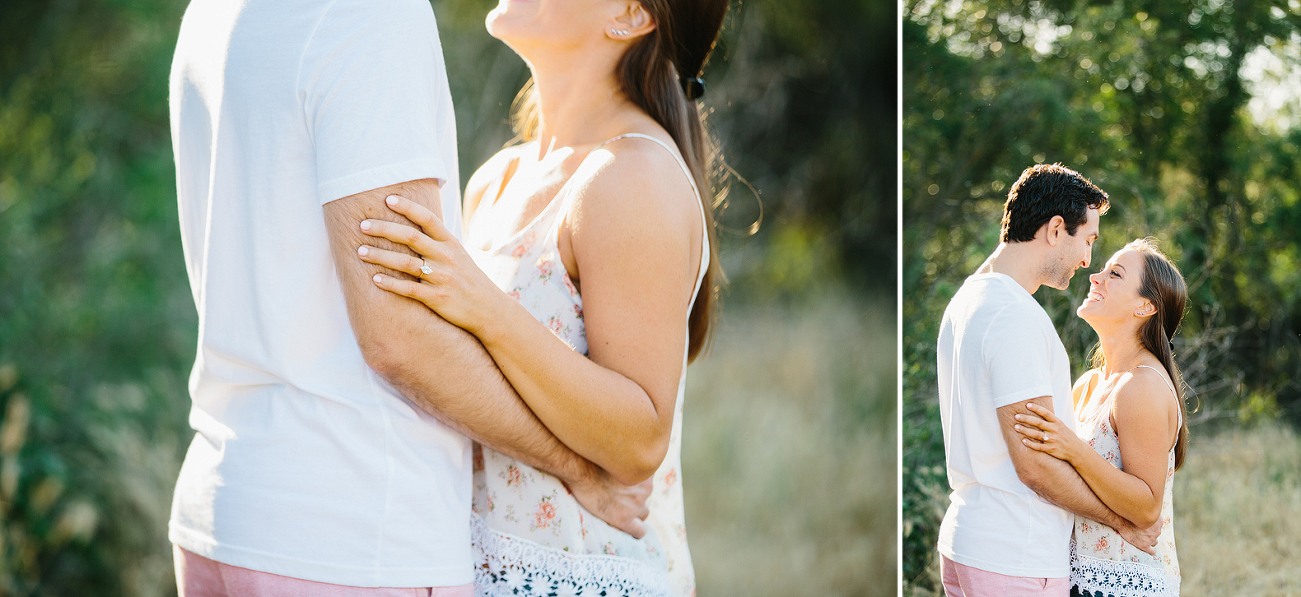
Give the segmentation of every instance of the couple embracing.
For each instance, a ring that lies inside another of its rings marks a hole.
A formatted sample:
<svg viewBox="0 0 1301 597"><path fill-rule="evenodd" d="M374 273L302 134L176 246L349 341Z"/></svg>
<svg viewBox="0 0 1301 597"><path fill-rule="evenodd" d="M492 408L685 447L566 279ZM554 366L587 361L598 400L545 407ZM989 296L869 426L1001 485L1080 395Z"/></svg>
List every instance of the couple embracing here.
<svg viewBox="0 0 1301 597"><path fill-rule="evenodd" d="M192 0L183 19L171 73L171 116L184 255L199 319L198 352L190 380L194 435L177 482L169 532L181 596L692 595L694 583L684 524L679 454L685 369L708 338L718 270L707 172L711 145L700 120L698 76L721 27L727 0L503 0L487 17L488 30L528 62L533 78L513 119L521 143L498 153L460 190L452 104L434 15L428 0Z"/></svg>
<svg viewBox="0 0 1301 597"><path fill-rule="evenodd" d="M1077 173L1059 165L1039 165L1026 169L1011 189L1003 213L1001 243L978 271L964 282L945 310L938 339L938 384L951 502L941 525L938 544L944 588L949 597L1036 595L1106 597L1158 597L1178 595L1180 576L1175 550L1171 491L1174 472L1182 463L1187 442L1186 411L1171 342L1185 310L1186 286L1176 267L1147 239L1130 242L1090 276L1090 290L1075 312L1097 332L1099 343L1092 366L1071 387L1069 358L1048 314L1031 296L1042 285L1065 290L1076 269L1089 266L1101 216L1109 209L1108 195Z"/></svg>

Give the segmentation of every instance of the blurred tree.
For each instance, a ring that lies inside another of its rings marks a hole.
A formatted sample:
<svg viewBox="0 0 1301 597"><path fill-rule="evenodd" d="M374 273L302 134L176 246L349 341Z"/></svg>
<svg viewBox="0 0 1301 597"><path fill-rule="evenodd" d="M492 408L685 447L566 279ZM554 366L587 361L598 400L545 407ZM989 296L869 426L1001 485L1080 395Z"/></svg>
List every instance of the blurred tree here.
<svg viewBox="0 0 1301 597"><path fill-rule="evenodd" d="M152 594L170 578L165 525L170 490L185 436L185 374L193 349L194 319L179 249L166 106L166 79L175 32L161 25L178 22L180 7L169 1L121 2L13 1L0 4L0 181L0 400L3 404L3 481L0 485L3 545L0 549L0 594Z"/></svg>

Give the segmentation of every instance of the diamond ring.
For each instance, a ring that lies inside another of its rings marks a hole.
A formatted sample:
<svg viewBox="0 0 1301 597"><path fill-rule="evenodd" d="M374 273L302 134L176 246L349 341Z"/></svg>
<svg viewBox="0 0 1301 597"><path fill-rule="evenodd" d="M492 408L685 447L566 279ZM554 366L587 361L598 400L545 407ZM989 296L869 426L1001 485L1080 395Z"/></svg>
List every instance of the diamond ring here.
<svg viewBox="0 0 1301 597"><path fill-rule="evenodd" d="M427 260L422 260L422 264L419 269L423 274L427 275L432 274L433 271L431 267L428 265Z"/></svg>

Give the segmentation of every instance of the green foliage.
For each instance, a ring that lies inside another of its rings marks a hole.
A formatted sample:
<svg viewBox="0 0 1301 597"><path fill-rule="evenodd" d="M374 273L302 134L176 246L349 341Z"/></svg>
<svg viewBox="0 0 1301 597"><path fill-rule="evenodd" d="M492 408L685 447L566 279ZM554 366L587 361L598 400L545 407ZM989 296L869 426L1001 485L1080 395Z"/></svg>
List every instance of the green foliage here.
<svg viewBox="0 0 1301 597"><path fill-rule="evenodd" d="M175 32L157 26L180 18L175 3L145 1L130 3L7 2L0 13L0 197L0 406L5 414L2 424L0 594L154 594L170 578L165 525L170 489L186 438L184 377L194 340L194 317L180 253L167 123L166 78Z"/></svg>
<svg viewBox="0 0 1301 597"><path fill-rule="evenodd" d="M163 595L173 592L166 523L173 484L188 441L186 376L194 355L196 318L181 253L168 122L167 79L184 0L7 0L0 4L0 418L0 595ZM735 6L705 78L709 87L704 103L732 166L758 188L767 214L758 236L724 234L724 268L734 275L737 303L811 294L851 272L859 288L892 296L895 236L894 5L883 0L829 0L805 3L749 0ZM482 27L492 2L434 1L457 112L462 180L512 137L505 121L511 100L528 75L522 62ZM723 225L743 230L759 215L750 190L737 184ZM849 392L849 412L878 407L861 393Z"/></svg>
<svg viewBox="0 0 1301 597"><path fill-rule="evenodd" d="M760 217L751 191L731 176L730 206L721 217L725 247L733 248L723 265L741 296L799 295L832 279L845 278L859 291L885 298L895 297L897 164L896 5L885 0L822 0L799 2L776 0L743 0L733 5L711 63L704 72L708 88L704 103L730 166L757 189L763 204L763 223L753 240L737 236Z"/></svg>
<svg viewBox="0 0 1301 597"><path fill-rule="evenodd" d="M934 483L947 484L931 472L944 462L935 403L935 336L944 306L960 284L996 246L999 220L1008 187L1029 164L1061 162L1083 173L1111 195L1112 209L1102 220L1095 264L1135 237L1154 236L1182 270L1190 288L1190 307L1175 341L1176 357L1191 393L1195 427L1214 420L1283 415L1301 421L1301 345L1296 330L1301 318L1301 275L1294 266L1301 255L1301 206L1297 206L1298 131L1277 132L1254 123L1245 112L1250 99L1243 63L1254 49L1281 49L1301 35L1301 13L1263 3L1052 0L997 0L990 2L908 2L904 8L904 289L905 532L905 576L919 592L938 588L925 571L936 538ZM1056 323L1079 374L1096 335L1072 313L1089 282L1078 274L1069 291L1041 290L1037 296Z"/></svg>

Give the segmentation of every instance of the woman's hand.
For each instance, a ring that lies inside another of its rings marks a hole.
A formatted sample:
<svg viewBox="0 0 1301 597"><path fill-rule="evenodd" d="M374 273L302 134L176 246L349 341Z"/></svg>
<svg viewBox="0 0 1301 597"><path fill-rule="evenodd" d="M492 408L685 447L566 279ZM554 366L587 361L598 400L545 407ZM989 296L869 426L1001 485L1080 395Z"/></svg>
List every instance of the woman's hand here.
<svg viewBox="0 0 1301 597"><path fill-rule="evenodd" d="M1031 402L1026 405L1035 415L1016 414L1015 419L1020 423L1014 426L1014 430L1023 435L1022 442L1030 448L1068 462L1072 461L1074 450L1081 442L1074 432L1069 428L1051 411Z"/></svg>
<svg viewBox="0 0 1301 597"><path fill-rule="evenodd" d="M463 247L433 212L421 205L393 194L385 200L391 210L406 217L420 228L381 220L364 220L359 226L366 235L384 238L412 249L419 257L366 245L358 247L358 254L363 261L412 275L420 281L404 280L381 274L374 275L374 283L381 289L419 301L449 322L478 336L487 322L492 320L491 313L497 301L507 296L496 287L473 261Z"/></svg>

